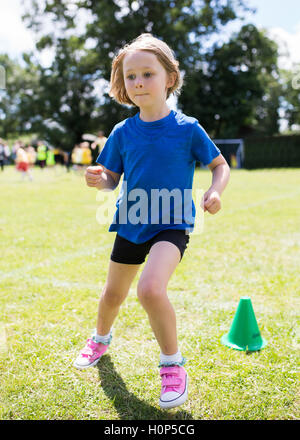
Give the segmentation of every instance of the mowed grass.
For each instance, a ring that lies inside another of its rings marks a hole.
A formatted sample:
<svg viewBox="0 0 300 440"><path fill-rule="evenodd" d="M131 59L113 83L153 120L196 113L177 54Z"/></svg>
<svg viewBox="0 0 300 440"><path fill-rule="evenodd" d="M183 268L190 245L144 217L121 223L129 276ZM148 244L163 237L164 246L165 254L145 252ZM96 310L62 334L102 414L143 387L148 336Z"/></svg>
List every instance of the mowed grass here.
<svg viewBox="0 0 300 440"><path fill-rule="evenodd" d="M0 289L0 419L96 419L113 420L238 419L299 419L299 335L297 325L299 321L300 245L300 169L255 170L233 170L229 185L222 197L223 208L215 217L205 213L204 233L192 236L186 253L169 283L169 296L176 310L180 349L187 359L186 368L190 376L189 399L182 407L164 412L159 407L160 380L158 364L160 351L149 325L147 317L136 296L137 276L115 322L111 346L97 366L84 371L76 370L71 364L95 326L98 301L105 278L115 233L108 233L108 225L100 225L95 218L101 202L96 200L97 191L86 186L82 175L65 172L63 168L43 170L34 169L34 182L23 181L12 166L0 174L0 236L1 240ZM229 331L240 297L250 295L261 334L269 343L262 351L249 353L233 350L221 344L221 336ZM196 169L195 188L207 189L211 180L210 171Z"/></svg>

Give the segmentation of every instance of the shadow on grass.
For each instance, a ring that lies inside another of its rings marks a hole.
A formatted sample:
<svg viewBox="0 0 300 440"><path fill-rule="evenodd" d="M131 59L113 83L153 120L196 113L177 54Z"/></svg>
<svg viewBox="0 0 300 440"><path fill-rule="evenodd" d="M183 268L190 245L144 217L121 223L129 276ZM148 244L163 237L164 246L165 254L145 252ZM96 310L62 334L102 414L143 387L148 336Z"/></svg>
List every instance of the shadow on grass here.
<svg viewBox="0 0 300 440"><path fill-rule="evenodd" d="M189 420L193 419L191 414L183 410L178 410L174 409L166 411L166 410L163 411L136 397L133 393L129 392L122 378L115 369L109 354L106 354L97 365L101 382L101 386L107 397L112 401L114 406L118 413L121 420Z"/></svg>

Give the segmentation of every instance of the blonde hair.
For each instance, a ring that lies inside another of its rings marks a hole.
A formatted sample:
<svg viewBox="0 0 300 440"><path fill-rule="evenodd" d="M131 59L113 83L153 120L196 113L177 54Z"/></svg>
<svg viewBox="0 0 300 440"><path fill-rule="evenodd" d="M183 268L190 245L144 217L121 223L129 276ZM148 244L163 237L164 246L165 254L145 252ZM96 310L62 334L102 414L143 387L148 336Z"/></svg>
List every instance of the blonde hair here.
<svg viewBox="0 0 300 440"><path fill-rule="evenodd" d="M176 59L173 52L167 44L149 33L143 33L130 43L125 45L114 58L112 64L112 68L110 80L110 85L109 96L115 99L118 103L123 104L136 105L130 100L125 87L123 75L123 62L125 55L130 52L138 50L151 52L157 56L158 60L166 70L167 74L174 73L176 74L174 84L167 91L167 99L172 93L177 95L180 93L180 89L182 85L182 81L179 69L179 63Z"/></svg>

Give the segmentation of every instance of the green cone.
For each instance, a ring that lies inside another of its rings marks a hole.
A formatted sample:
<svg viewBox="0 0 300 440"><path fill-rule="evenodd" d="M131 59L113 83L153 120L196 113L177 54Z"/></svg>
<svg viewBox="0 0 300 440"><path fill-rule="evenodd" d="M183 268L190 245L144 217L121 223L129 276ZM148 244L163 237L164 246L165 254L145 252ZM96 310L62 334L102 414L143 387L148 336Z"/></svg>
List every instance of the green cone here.
<svg viewBox="0 0 300 440"><path fill-rule="evenodd" d="M261 336L257 323L250 297L241 297L229 332L221 337L222 344L237 350L241 350L254 351L259 350L265 347L267 343Z"/></svg>

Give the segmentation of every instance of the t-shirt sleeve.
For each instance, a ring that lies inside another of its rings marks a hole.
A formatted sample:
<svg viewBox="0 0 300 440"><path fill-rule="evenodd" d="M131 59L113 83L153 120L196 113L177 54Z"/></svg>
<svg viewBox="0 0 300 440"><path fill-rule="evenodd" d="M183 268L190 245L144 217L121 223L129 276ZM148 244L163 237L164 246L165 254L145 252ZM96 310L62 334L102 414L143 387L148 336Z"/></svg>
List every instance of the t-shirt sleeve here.
<svg viewBox="0 0 300 440"><path fill-rule="evenodd" d="M123 163L121 154L119 140L118 142L117 130L114 128L107 140L104 147L98 157L96 162L102 165L109 170L119 174L123 174Z"/></svg>
<svg viewBox="0 0 300 440"><path fill-rule="evenodd" d="M210 138L202 126L201 126L198 121L193 125L193 132L191 142L191 150L192 156L194 160L202 162L205 166L211 163L214 158L215 158L221 153L219 149Z"/></svg>

